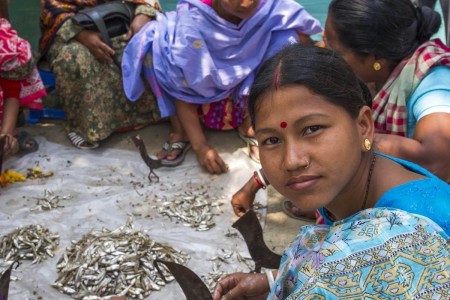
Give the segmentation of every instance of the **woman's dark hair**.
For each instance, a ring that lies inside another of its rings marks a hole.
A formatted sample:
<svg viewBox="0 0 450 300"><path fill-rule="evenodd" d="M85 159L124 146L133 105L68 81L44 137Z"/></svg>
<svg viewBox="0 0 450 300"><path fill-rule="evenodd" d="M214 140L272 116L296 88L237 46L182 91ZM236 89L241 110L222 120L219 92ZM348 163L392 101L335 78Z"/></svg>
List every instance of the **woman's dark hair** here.
<svg viewBox="0 0 450 300"><path fill-rule="evenodd" d="M348 112L351 117L356 118L362 106L371 106L371 98L370 93L364 83L358 79L348 64L339 56L330 50L314 46L301 45L296 43L288 46L264 63L259 71L251 88L249 98L249 113L251 117L253 126L255 126L255 112L258 108L259 101L261 96L285 86L300 85L304 86L312 92L324 97L330 102L341 107Z"/></svg>
<svg viewBox="0 0 450 300"><path fill-rule="evenodd" d="M390 60L396 64L413 53L417 49L419 45L429 40L432 35L438 31L441 23L441 18L439 14L427 6L415 7L410 0L332 0L329 6L328 16L335 29L338 40L344 45L360 55L373 55Z"/></svg>

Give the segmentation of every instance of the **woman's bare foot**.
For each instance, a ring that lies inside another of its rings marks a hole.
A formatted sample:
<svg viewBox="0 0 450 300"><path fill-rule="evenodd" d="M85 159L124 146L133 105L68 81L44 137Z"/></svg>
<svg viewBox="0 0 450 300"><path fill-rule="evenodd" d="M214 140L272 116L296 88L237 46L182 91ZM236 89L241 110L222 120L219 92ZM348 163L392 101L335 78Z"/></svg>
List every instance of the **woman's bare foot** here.
<svg viewBox="0 0 450 300"><path fill-rule="evenodd" d="M159 160L163 159L168 160L173 160L177 158L179 154L184 150L176 148L172 148L173 143L183 142L187 143L188 139L188 138L181 134L174 133L170 133L168 141L165 142L162 148L156 155L156 156Z"/></svg>

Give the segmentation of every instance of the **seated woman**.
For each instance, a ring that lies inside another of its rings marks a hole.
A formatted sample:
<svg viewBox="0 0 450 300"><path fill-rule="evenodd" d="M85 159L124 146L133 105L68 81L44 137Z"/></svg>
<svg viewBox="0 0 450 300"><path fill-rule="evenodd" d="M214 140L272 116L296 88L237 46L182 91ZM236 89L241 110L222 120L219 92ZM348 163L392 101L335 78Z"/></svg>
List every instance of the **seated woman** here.
<svg viewBox="0 0 450 300"><path fill-rule="evenodd" d="M155 15L155 10L159 9L158 1L154 1L154 7L147 4L136 4L135 16L131 24L129 32L111 39L112 45L108 45L100 36L98 32L85 30L74 22L71 17L82 9L93 7L108 1L86 0L41 0L41 17L40 22L42 33L39 48L41 55L48 61L56 79L56 91L67 116L66 129L67 135L74 146L80 149L93 149L98 147L100 142L115 132L140 127L160 120L160 116L153 93L146 91L134 104L128 101L123 91L120 64L116 65L113 61L120 61L123 50L129 38L134 34ZM137 0L129 2L144 3Z"/></svg>
<svg viewBox="0 0 450 300"><path fill-rule="evenodd" d="M328 49L298 45L290 45L262 66L251 89L249 100L249 111L260 148L261 164L265 175L274 188L300 208L308 210L323 208L334 221L334 224L303 226L292 244L284 253L274 285L272 272L265 274L233 274L219 281L214 291L214 299L261 299L268 295L267 299L357 299L406 299L433 291L435 297L447 295L450 272L449 238L450 226L450 186L423 168L413 163L373 151L375 129L371 111L357 77L343 59ZM433 208L427 207L433 201ZM442 226L446 232L434 222Z"/></svg>
<svg viewBox="0 0 450 300"><path fill-rule="evenodd" d="M1 152L6 157L20 152L25 153L34 151L38 149L38 143L24 131L17 132L16 126L20 110L26 107L34 109L42 109L41 97L45 96L46 92L33 58L31 48L29 42L19 37L7 19L0 17L0 40L1 44L0 51L0 138L4 138L4 146Z"/></svg>
<svg viewBox="0 0 450 300"><path fill-rule="evenodd" d="M142 68L146 80L158 98L158 103L163 117L170 116L173 131L158 155L165 165L177 166L182 162L187 151L192 147L201 166L209 172L219 174L227 171L226 165L215 149L208 143L202 128L199 115L206 127L219 130L237 128L240 135L249 145L249 153L254 159L260 161L256 145L247 115L247 99L249 87L253 81L254 73L263 61L278 51L284 45L297 42L300 36L304 42L311 42L308 36L322 31L318 21L310 16L301 5L292 0L240 0L236 1L220 0L182 0L178 3L176 11L158 15L156 21L149 24L131 40L125 51L122 64L124 72L124 86L128 97L133 100L139 97L144 88L144 84L141 78Z"/></svg>
<svg viewBox="0 0 450 300"><path fill-rule="evenodd" d="M376 128L375 145L377 151L414 162L424 167L446 181L450 183L450 49L439 40L430 40L431 36L440 28L440 15L427 7L414 7L409 0L388 1L374 0L335 0L330 3L324 34L325 45L338 53L347 61L358 76L368 83L373 83L376 95L373 100L373 116ZM252 207L254 195L259 188L252 177L232 201L236 211L241 213Z"/></svg>

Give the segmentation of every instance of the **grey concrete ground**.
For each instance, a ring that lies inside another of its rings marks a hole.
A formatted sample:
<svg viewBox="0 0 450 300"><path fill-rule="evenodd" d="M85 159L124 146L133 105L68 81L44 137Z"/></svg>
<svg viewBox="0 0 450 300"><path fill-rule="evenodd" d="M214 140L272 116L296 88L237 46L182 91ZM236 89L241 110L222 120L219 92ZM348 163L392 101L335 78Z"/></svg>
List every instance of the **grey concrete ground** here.
<svg viewBox="0 0 450 300"><path fill-rule="evenodd" d="M282 255L283 250L295 236L300 226L308 223L288 217L281 209L281 204L284 198L273 189L269 187L268 212L266 216L266 221L264 229L264 238L269 248ZM169 123L161 123L163 124L151 125L136 131L125 133L115 134L105 141L101 143L101 147L106 147L120 149L128 149L136 152L136 148L127 140L130 135L140 134L146 144L147 149L150 154L154 154L158 151L169 134L170 128ZM66 145L70 145L70 141L66 138L62 121L43 119L40 124L26 124L24 129L33 135L45 137L49 141ZM234 131L206 131L207 138L210 142L220 153L227 152L232 153L237 149L245 146ZM251 175L253 170L249 170L249 176ZM192 151L187 155L194 155Z"/></svg>

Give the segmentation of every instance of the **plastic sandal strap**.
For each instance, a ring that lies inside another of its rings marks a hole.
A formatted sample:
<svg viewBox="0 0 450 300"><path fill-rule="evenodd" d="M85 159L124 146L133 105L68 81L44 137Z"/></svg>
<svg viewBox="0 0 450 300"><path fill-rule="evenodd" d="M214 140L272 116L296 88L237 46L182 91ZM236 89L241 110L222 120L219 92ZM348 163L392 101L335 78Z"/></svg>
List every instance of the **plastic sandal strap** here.
<svg viewBox="0 0 450 300"><path fill-rule="evenodd" d="M185 149L188 142L179 141L181 142L176 142L172 143L171 148L171 150L183 150Z"/></svg>
<svg viewBox="0 0 450 300"><path fill-rule="evenodd" d="M80 149L86 150L87 149L94 149L98 147L99 145L98 143L94 142L87 141L83 138L74 132L67 133L70 140L74 146ZM83 143L86 143L90 145L91 146L82 146Z"/></svg>
<svg viewBox="0 0 450 300"><path fill-rule="evenodd" d="M168 152L171 150L171 144L169 142L165 142L162 147L162 149Z"/></svg>

